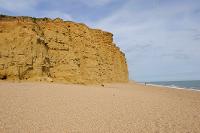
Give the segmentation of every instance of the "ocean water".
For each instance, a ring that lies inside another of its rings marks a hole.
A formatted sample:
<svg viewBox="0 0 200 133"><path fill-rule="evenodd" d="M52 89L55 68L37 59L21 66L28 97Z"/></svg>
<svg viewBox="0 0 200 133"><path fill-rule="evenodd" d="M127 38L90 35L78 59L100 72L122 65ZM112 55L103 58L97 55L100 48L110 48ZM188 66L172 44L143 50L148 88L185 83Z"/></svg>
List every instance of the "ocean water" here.
<svg viewBox="0 0 200 133"><path fill-rule="evenodd" d="M172 88L180 88L199 90L200 92L200 80L191 80L187 81L166 81L152 82L146 82L147 86L149 84L153 85L157 85L164 86Z"/></svg>

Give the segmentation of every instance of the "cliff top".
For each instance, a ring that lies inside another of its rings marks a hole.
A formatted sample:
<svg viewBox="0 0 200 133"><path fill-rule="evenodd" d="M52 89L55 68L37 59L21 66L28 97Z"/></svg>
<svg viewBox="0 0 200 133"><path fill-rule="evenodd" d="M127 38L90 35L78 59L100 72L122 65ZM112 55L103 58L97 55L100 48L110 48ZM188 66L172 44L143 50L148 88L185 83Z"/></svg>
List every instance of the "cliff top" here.
<svg viewBox="0 0 200 133"><path fill-rule="evenodd" d="M71 23L81 25L85 27L90 28L85 24L83 23L78 23L71 21L64 21L63 19L59 18L52 19L47 17L41 18L26 16L11 16L0 14L0 21L17 21L15 20L21 21L19 20L24 21L31 21L35 23L38 22L46 22L61 23ZM109 32L101 30L102 29L97 29L89 28L91 29L96 30L96 32L102 32L106 34L111 34L109 35L113 36L113 34Z"/></svg>

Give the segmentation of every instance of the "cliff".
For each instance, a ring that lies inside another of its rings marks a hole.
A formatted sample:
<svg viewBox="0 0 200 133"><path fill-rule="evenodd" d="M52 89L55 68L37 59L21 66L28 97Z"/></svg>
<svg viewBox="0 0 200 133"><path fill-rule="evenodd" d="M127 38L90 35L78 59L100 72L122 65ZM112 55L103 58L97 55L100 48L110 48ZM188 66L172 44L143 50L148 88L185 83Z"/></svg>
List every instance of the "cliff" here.
<svg viewBox="0 0 200 133"><path fill-rule="evenodd" d="M2 15L0 17L0 79L9 80L30 80L39 81L43 80L68 83L89 84L116 82L128 82L128 71L125 56L113 42L113 36L111 33L96 29L91 29L84 24L68 21L64 21L60 18L52 20L48 18L16 17L6 16Z"/></svg>

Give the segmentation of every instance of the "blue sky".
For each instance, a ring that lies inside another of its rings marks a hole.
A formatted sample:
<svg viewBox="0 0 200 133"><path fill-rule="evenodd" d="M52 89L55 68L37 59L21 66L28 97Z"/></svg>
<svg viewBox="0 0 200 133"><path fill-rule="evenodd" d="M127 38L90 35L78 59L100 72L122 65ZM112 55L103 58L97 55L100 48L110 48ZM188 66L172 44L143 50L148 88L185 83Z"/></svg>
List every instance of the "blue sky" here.
<svg viewBox="0 0 200 133"><path fill-rule="evenodd" d="M22 15L38 17L47 17L54 18L59 17L65 20L71 20L77 22L82 22L93 28L98 28L114 33L114 41L126 55L129 68L129 78L138 81L184 80L200 79L200 0L0 0L0 13L8 15Z"/></svg>

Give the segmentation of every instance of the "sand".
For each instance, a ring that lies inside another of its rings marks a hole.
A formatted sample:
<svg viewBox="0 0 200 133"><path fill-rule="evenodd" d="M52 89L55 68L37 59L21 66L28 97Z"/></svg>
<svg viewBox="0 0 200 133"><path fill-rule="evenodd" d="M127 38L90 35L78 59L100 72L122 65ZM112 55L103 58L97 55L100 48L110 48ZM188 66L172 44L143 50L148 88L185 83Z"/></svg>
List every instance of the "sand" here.
<svg viewBox="0 0 200 133"><path fill-rule="evenodd" d="M200 92L184 90L180 90L141 85L132 83L124 84L105 84L105 87L99 86L70 85L49 83L18 83L0 82L0 133L60 133L64 132L69 133L109 133L136 133L147 132L154 133L158 132L169 133L175 132L180 133L200 133Z"/></svg>

